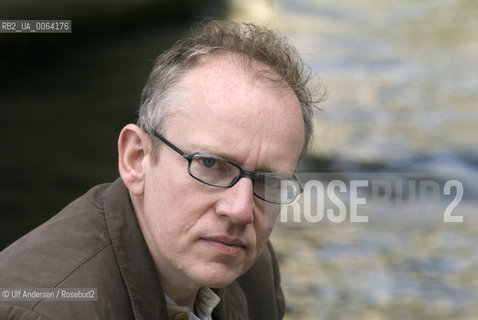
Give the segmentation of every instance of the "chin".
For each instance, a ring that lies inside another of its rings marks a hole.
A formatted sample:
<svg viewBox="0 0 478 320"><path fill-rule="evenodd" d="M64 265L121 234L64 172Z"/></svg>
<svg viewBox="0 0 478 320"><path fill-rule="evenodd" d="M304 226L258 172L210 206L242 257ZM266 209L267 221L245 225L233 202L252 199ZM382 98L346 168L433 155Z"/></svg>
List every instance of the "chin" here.
<svg viewBox="0 0 478 320"><path fill-rule="evenodd" d="M232 268L229 266L223 265L219 266L215 265L215 266L206 267L206 270L200 276L199 282L203 286L214 288L222 288L226 287L236 280L240 276L247 270L239 267Z"/></svg>

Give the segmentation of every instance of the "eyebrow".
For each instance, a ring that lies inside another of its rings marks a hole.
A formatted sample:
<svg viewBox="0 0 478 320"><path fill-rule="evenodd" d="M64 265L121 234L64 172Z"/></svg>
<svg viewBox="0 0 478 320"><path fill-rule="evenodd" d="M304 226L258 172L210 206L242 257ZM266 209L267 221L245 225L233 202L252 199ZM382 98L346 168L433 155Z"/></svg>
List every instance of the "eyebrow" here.
<svg viewBox="0 0 478 320"><path fill-rule="evenodd" d="M171 142L162 135L155 130L153 130L152 133L153 135L162 141L175 151L184 156L190 156L196 153L201 153L215 157L217 157L230 162L238 166L243 170L248 171L243 168L243 165L241 165L230 157L221 152L215 153L193 151L192 153L184 150L184 149L177 146ZM264 172L281 175L286 175L276 170L255 170L249 172ZM198 149L209 149L208 146L201 145ZM194 148L198 147L196 145Z"/></svg>

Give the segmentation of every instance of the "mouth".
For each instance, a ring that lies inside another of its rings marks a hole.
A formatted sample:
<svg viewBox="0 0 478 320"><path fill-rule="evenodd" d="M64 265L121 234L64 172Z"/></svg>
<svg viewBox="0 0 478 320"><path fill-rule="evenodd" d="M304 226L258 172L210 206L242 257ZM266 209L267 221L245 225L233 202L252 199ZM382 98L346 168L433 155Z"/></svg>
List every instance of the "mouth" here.
<svg viewBox="0 0 478 320"><path fill-rule="evenodd" d="M213 248L217 251L223 254L235 257L239 255L245 251L246 245L241 240L228 237L219 236L217 237L210 237L202 238L200 239Z"/></svg>

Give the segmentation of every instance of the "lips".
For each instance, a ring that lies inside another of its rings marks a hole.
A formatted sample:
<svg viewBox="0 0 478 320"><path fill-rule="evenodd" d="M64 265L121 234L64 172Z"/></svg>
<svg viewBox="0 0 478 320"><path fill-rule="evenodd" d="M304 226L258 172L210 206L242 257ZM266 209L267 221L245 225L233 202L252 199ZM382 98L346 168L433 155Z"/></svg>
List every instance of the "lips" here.
<svg viewBox="0 0 478 320"><path fill-rule="evenodd" d="M237 256L243 252L246 248L245 243L239 239L229 237L225 236L216 236L212 237L207 237L200 239L206 242L206 243L217 251L224 254L232 256Z"/></svg>

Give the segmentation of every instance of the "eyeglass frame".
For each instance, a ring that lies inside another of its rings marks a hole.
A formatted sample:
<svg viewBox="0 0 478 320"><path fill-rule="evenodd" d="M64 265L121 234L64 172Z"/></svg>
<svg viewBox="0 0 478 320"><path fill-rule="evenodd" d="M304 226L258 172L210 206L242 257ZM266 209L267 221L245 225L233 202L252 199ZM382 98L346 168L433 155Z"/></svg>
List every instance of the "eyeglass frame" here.
<svg viewBox="0 0 478 320"><path fill-rule="evenodd" d="M195 179L207 185L220 188L232 188L242 177L248 178L252 181L253 187L253 194L258 198L266 202L276 204L288 204L293 202L297 197L300 194L304 191L303 187L294 173L294 178L292 178L282 175L264 171L252 172L247 171L241 168L240 166L233 162L223 158L205 153L197 152L191 154L187 154L164 137L164 136L153 129L153 130L149 133L163 142L169 147L180 155L188 161L188 174ZM213 184L200 179L191 173L191 164L193 159L198 156L202 156L223 161L239 169L239 175L233 179L230 185L226 186ZM296 182L299 187L299 192L290 201L284 202L278 202L270 200L265 199L256 193L254 189L255 179L258 174L265 174L277 176L283 178L287 180Z"/></svg>

